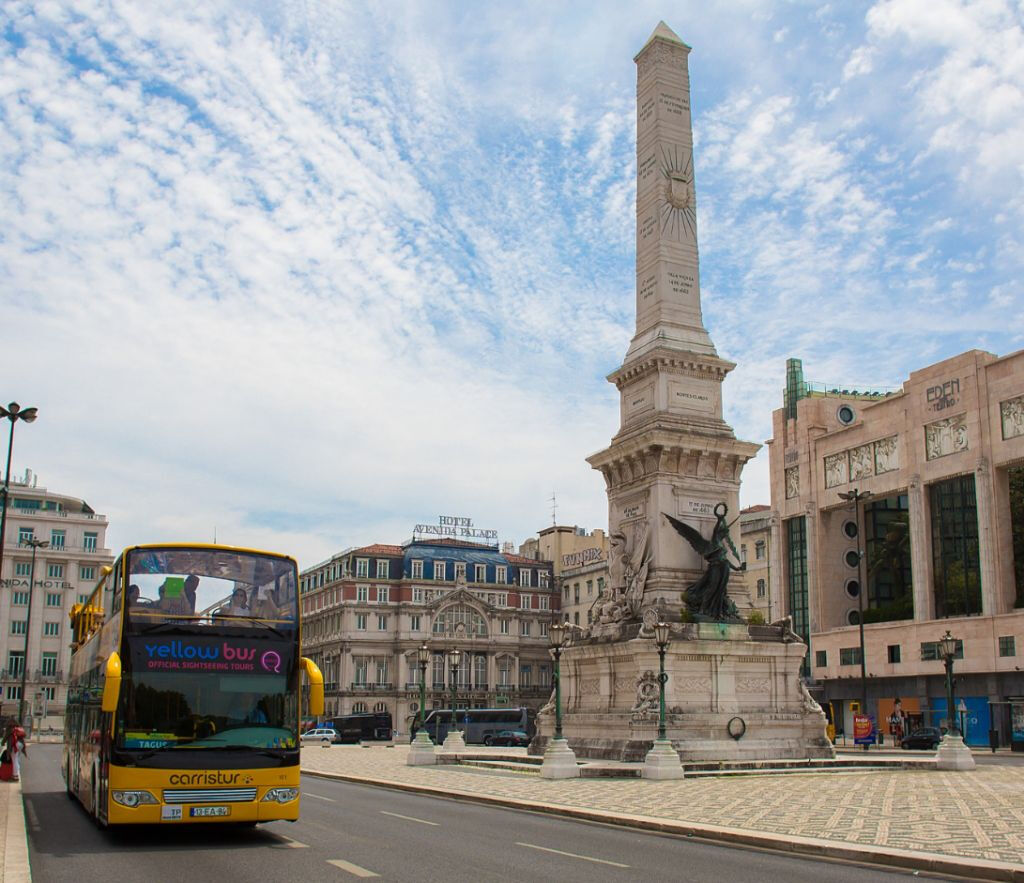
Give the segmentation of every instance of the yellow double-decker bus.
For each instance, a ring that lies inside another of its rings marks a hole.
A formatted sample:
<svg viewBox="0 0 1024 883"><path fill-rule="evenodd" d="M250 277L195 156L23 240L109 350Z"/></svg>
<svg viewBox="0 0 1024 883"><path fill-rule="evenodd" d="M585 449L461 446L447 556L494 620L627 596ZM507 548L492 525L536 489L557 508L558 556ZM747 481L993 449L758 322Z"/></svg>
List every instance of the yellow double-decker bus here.
<svg viewBox="0 0 1024 883"><path fill-rule="evenodd" d="M87 602L72 609L73 650L65 726L63 769L68 793L77 798L101 825L206 822L251 823L298 818L300 686L303 671L309 682L309 715L323 714L323 678L314 663L300 656L300 614L297 565L291 557L227 546L170 544L137 546L125 550L105 572Z"/></svg>

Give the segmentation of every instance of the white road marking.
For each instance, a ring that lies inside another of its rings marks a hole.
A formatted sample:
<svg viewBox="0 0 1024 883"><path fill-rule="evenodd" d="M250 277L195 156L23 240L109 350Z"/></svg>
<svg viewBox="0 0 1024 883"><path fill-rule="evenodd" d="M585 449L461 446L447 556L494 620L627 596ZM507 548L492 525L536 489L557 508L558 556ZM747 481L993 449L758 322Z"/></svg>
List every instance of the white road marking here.
<svg viewBox="0 0 1024 883"><path fill-rule="evenodd" d="M271 836L278 840L280 847L291 848L309 848L309 844L302 843L286 836L281 834L274 833Z"/></svg>
<svg viewBox="0 0 1024 883"><path fill-rule="evenodd" d="M339 859L334 860L328 860L327 863L337 867L355 876L364 878L377 877L380 875L352 863Z"/></svg>
<svg viewBox="0 0 1024 883"><path fill-rule="evenodd" d="M565 856L621 868L629 868L629 865L594 857L586 856L564 851L523 842L517 842L516 845Z"/></svg>
<svg viewBox="0 0 1024 883"><path fill-rule="evenodd" d="M336 802L335 799L323 796L306 791L301 792L303 797L310 797L324 801L331 802Z"/></svg>
<svg viewBox="0 0 1024 883"><path fill-rule="evenodd" d="M385 811L380 811L380 813L388 816L410 821L416 822L432 826L437 826L441 825L438 823L409 816Z"/></svg>

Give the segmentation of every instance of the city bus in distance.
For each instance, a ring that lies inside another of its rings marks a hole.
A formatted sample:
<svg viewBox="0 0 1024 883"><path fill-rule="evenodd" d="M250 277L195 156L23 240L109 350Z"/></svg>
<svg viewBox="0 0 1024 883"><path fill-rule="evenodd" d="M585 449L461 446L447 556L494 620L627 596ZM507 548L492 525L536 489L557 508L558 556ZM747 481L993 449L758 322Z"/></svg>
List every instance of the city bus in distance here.
<svg viewBox="0 0 1024 883"><path fill-rule="evenodd" d="M300 621L295 560L286 556L228 546L171 544L134 546L124 551L103 574L87 601L72 608L73 647L62 760L66 788L101 825L176 824L205 821L250 824L282 819L297 820L299 812L299 762L300 678L304 671L309 682L309 714L323 714L323 679L316 665L300 656Z"/></svg>
<svg viewBox="0 0 1024 883"><path fill-rule="evenodd" d="M321 726L334 728L338 733L343 743L356 743L362 741L386 741L392 739L392 718L390 712L375 712L371 713L355 713L326 719Z"/></svg>
<svg viewBox="0 0 1024 883"><path fill-rule="evenodd" d="M486 708L456 709L456 721L466 743L490 745L493 737L503 730L522 731L532 739L536 731L535 721L536 713L534 709L523 707L509 707L507 708ZM435 743L443 741L451 727L452 709L433 709L427 713L423 726ZM413 727L413 736L418 728Z"/></svg>

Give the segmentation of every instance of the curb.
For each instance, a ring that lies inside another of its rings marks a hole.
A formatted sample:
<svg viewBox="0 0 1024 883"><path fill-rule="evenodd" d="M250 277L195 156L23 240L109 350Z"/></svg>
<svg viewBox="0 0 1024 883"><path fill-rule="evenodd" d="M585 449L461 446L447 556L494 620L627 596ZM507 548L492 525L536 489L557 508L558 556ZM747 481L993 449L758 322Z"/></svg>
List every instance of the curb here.
<svg viewBox="0 0 1024 883"><path fill-rule="evenodd" d="M514 809L531 811L595 822L689 837L715 843L762 849L774 852L844 860L852 862L978 879L1024 883L1024 866L974 858L961 858L930 853L851 844L793 835L785 837L743 829L676 821L651 817L528 801L347 774L326 772L301 768L301 773L311 776Z"/></svg>
<svg viewBox="0 0 1024 883"><path fill-rule="evenodd" d="M0 862L0 879L5 883L30 883L31 875L21 782L9 782L7 790L6 827L3 843L4 847Z"/></svg>

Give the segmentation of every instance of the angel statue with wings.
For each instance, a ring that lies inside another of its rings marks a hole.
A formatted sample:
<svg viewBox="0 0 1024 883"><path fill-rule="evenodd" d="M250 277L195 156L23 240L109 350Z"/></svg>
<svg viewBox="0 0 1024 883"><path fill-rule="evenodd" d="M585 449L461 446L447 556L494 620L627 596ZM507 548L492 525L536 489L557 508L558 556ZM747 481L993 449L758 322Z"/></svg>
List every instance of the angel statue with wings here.
<svg viewBox="0 0 1024 883"><path fill-rule="evenodd" d="M698 580L685 591L687 606L693 614L712 621L739 621L738 611L734 603L729 599L727 589L731 571L746 571L746 563L733 564L727 556L730 550L738 562L740 558L729 535L730 524L726 520L728 509L725 503L718 503L715 507L716 523L710 539L706 539L694 528L663 512L673 528L707 561L707 568Z"/></svg>

